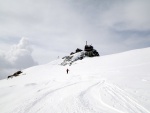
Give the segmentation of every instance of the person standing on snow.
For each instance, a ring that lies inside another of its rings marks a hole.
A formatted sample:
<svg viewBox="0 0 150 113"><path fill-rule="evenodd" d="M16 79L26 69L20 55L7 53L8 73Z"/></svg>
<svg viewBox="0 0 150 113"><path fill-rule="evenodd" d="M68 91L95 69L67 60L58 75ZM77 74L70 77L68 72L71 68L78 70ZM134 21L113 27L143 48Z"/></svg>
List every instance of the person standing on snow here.
<svg viewBox="0 0 150 113"><path fill-rule="evenodd" d="M67 75L69 71L68 67L66 71L67 73Z"/></svg>

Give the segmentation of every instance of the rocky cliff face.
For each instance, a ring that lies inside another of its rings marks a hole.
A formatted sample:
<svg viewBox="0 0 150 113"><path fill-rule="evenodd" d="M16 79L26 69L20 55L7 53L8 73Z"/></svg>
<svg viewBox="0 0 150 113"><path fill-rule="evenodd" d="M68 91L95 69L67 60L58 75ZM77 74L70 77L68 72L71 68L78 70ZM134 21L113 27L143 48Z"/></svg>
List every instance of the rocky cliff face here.
<svg viewBox="0 0 150 113"><path fill-rule="evenodd" d="M92 45L85 45L84 52L85 50L85 56L92 57L99 56L99 52L98 54L97 50L94 49Z"/></svg>
<svg viewBox="0 0 150 113"><path fill-rule="evenodd" d="M64 59L63 62L60 64L64 66L68 64L69 65L70 65L74 62L78 60L81 60L86 57L93 57L100 56L98 52L96 52L98 51L94 49L93 46L89 45L85 45L85 46L84 50L77 48L75 52L71 52L69 56L66 56L62 58Z"/></svg>
<svg viewBox="0 0 150 113"><path fill-rule="evenodd" d="M82 52L78 52L68 56L63 57L62 59L64 59L62 63L60 64L64 66L68 64L69 65L70 65L74 62L78 60L82 60L85 56L85 51L80 51Z"/></svg>

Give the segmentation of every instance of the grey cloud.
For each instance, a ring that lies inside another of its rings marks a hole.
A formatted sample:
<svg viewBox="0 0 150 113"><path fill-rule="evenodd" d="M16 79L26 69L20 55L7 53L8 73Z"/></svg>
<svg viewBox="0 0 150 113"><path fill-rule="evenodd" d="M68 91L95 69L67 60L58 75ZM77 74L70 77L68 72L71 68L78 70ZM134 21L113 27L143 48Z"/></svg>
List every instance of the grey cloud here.
<svg viewBox="0 0 150 113"><path fill-rule="evenodd" d="M3 1L0 1L0 26L0 41L6 44L0 47L11 46L8 44L14 44L19 39L15 37L27 36L30 40L34 51L32 53L34 59L41 63L46 63L60 55L61 56L68 54L73 51L78 47L82 49L84 48L85 41L88 41L89 44L93 44L96 50L98 50L101 55L110 54L138 48L146 47L150 46L149 38L150 36L149 34L150 28L149 0L124 0L126 1L118 0L56 0L27 0L23 1L17 0L7 0ZM28 52L24 52L28 58ZM18 58L17 62L22 62ZM3 40L6 38L7 36L7 40Z"/></svg>

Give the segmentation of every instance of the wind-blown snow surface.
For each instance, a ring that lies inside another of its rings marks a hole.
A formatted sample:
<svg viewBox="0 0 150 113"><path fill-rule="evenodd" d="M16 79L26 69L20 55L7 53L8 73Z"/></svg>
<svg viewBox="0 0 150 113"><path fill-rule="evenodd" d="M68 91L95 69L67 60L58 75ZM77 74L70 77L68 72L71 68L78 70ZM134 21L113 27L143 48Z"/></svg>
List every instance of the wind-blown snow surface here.
<svg viewBox="0 0 150 113"><path fill-rule="evenodd" d="M93 58L86 58L82 60L74 62L71 66L64 66L58 65L62 62L62 58L44 65L37 66L33 67L23 70L23 74L17 77L10 79L0 80L0 113L150 113L150 48L146 48L144 49L134 50L122 53L99 57ZM69 68L69 74L66 74L66 69Z"/></svg>

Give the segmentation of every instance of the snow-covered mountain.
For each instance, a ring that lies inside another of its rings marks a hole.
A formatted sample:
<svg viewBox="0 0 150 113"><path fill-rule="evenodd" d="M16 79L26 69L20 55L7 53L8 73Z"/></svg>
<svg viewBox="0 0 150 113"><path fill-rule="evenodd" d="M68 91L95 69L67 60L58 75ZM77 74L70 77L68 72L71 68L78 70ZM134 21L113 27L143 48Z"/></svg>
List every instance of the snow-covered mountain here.
<svg viewBox="0 0 150 113"><path fill-rule="evenodd" d="M144 48L111 55L104 56L91 58L84 58L83 60L79 60L73 63L71 66L67 65L64 66L60 65L65 59L58 59L49 63L44 65L36 66L23 70L23 72L20 76L8 79L0 80L0 113L150 113L150 48ZM68 75L66 73L67 67L70 70ZM75 59L75 55L73 58Z"/></svg>

